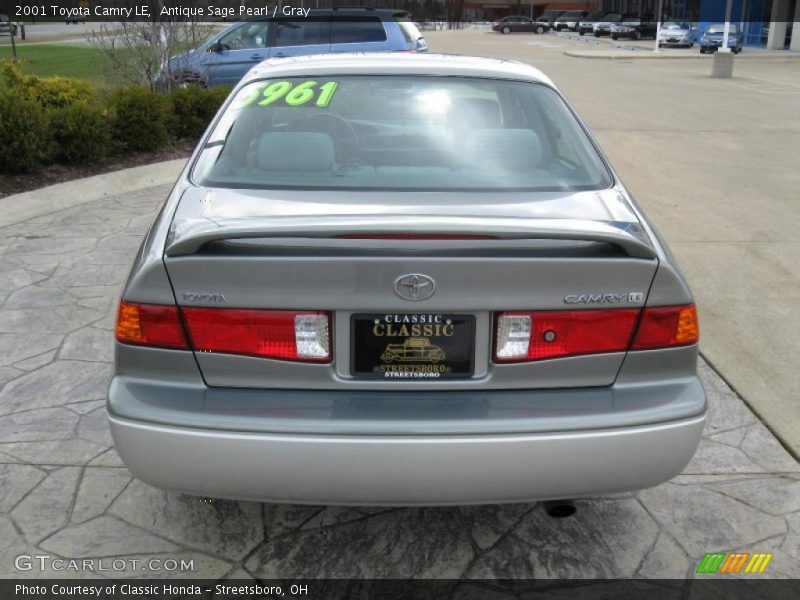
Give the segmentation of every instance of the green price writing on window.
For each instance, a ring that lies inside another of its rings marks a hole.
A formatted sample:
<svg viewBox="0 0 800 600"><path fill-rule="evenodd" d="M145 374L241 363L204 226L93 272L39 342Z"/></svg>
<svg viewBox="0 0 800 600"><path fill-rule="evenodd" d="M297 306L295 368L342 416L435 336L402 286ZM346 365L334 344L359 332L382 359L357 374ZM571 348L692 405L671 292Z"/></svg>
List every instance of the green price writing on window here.
<svg viewBox="0 0 800 600"><path fill-rule="evenodd" d="M255 86L240 102L239 108L243 108L255 103L259 106L266 107L282 99L286 105L293 107L305 105L314 100L317 107L328 107L338 86L338 82L332 81L320 84L316 81L307 81L296 84L289 81L276 81Z"/></svg>

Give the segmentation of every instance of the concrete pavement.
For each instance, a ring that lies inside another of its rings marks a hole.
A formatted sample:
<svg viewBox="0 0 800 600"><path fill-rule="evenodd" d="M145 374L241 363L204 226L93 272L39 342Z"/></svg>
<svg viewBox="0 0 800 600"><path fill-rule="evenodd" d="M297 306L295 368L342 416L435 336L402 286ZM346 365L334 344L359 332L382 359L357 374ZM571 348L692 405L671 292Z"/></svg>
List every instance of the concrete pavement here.
<svg viewBox="0 0 800 600"><path fill-rule="evenodd" d="M663 234L680 261L698 301L701 323L701 350L796 456L800 458L800 371L798 364L800 281L800 150L800 61L796 53L777 53L770 59L735 60L733 80L710 79L711 61L677 60L593 60L563 56L565 51L585 45L565 37L514 34L507 36L474 30L425 33L432 51L476 54L520 60L541 68L559 85L595 134L602 147L634 196Z"/></svg>
<svg viewBox="0 0 800 600"><path fill-rule="evenodd" d="M67 208L94 201L102 198L173 183L186 162L185 158L121 170L82 179L79 183L72 181L52 185L45 188L0 199L0 226L10 225Z"/></svg>

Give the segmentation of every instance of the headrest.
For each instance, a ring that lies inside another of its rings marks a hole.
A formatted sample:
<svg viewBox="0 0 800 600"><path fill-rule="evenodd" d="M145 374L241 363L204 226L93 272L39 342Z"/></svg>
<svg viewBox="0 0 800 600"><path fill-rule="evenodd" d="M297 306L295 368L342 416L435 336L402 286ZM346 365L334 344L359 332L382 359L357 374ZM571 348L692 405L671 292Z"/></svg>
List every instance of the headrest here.
<svg viewBox="0 0 800 600"><path fill-rule="evenodd" d="M276 171L281 170L306 171L311 172L328 171L332 170L334 162L334 146L330 135L318 132L267 132L260 138L257 153L257 165L259 169Z"/></svg>
<svg viewBox="0 0 800 600"><path fill-rule="evenodd" d="M450 105L448 113L448 120L451 126L461 129L496 128L501 126L501 111L499 103L495 100L483 98L455 98Z"/></svg>
<svg viewBox="0 0 800 600"><path fill-rule="evenodd" d="M515 170L534 169L539 167L543 159L543 148L538 134L530 129L479 129L468 133L465 142L466 158L472 164L486 168L494 168L502 170Z"/></svg>

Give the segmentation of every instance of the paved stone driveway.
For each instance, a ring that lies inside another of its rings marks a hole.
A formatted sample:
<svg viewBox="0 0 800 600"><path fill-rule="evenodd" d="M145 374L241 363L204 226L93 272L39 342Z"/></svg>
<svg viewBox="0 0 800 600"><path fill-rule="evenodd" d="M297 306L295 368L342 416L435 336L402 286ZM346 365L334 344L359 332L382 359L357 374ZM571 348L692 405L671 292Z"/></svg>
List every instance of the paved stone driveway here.
<svg viewBox="0 0 800 600"><path fill-rule="evenodd" d="M13 558L20 554L46 554L68 558L162 557L193 559L197 577L322 577L682 577L690 575L706 551L774 551L768 575L800 577L800 467L724 382L703 364L702 374L711 402L710 422L699 453L682 476L656 489L579 502L577 516L564 520L549 519L538 504L458 508L368 509L305 507L214 501L164 493L131 478L114 451L106 422L104 396L112 368L112 331L116 297L141 238L168 189L163 187L109 198L0 229L0 487L0 578L15 575Z"/></svg>

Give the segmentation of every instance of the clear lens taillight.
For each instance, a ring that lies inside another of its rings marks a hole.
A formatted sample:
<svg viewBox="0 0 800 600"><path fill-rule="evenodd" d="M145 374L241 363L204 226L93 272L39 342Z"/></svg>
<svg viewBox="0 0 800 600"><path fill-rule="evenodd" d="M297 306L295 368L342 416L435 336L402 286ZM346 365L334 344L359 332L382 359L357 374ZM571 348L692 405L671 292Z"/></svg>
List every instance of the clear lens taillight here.
<svg viewBox="0 0 800 600"><path fill-rule="evenodd" d="M315 360L327 359L330 355L329 330L329 322L328 315L323 313L295 315L295 344L298 358L317 359Z"/></svg>
<svg viewBox="0 0 800 600"><path fill-rule="evenodd" d="M502 313L497 319L496 358L500 360L518 360L527 358L531 332L531 316L527 314Z"/></svg>

